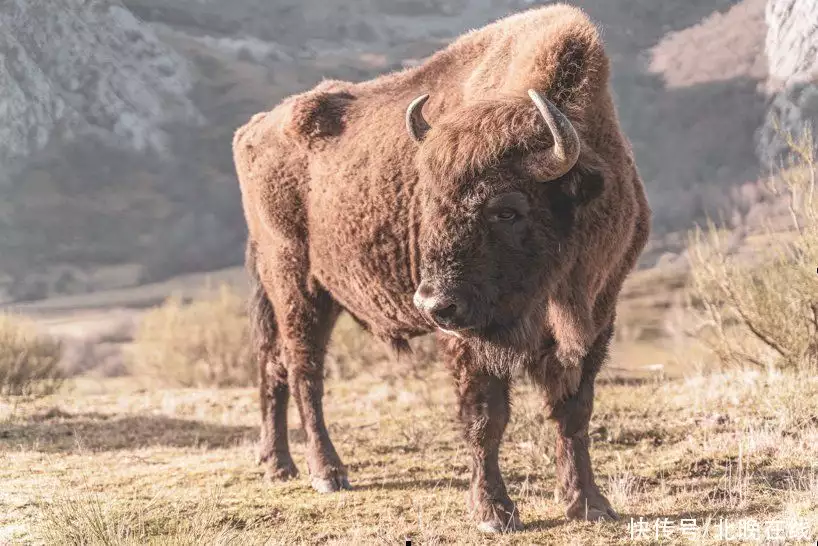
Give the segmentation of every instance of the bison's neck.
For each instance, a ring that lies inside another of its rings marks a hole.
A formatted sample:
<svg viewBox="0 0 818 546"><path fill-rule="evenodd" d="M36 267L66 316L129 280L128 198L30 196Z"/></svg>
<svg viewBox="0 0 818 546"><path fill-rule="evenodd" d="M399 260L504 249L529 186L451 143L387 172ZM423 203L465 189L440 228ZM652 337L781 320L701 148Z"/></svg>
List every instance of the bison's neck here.
<svg viewBox="0 0 818 546"><path fill-rule="evenodd" d="M350 108L343 132L311 157L309 187L302 198L307 202L311 273L330 294L377 337L391 341L403 339L428 331L429 325L413 305L413 296L420 279L420 263L418 237L421 207L414 157L417 146L401 131L372 131L373 119L383 114L384 119L374 125L386 127L397 116L362 100Z"/></svg>

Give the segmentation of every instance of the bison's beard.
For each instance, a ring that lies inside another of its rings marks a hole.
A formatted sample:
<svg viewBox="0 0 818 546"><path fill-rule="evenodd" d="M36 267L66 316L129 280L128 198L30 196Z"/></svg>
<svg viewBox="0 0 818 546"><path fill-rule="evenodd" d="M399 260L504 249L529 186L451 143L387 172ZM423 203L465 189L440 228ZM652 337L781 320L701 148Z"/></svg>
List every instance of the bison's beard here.
<svg viewBox="0 0 818 546"><path fill-rule="evenodd" d="M500 376L512 375L528 367L539 352L540 347L550 338L546 326L546 309L544 305L533 305L511 322L490 322L484 327L473 330L464 339L468 342L481 365L487 371Z"/></svg>

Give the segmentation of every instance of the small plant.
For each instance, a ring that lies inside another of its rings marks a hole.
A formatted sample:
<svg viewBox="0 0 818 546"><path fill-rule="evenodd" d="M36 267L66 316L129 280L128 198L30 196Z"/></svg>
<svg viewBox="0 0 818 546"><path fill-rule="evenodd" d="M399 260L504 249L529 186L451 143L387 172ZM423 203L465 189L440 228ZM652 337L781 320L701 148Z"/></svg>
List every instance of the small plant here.
<svg viewBox="0 0 818 546"><path fill-rule="evenodd" d="M0 395L9 396L43 396L53 393L62 385L63 377L59 365L61 354L61 342L41 333L33 322L20 317L0 314Z"/></svg>
<svg viewBox="0 0 818 546"><path fill-rule="evenodd" d="M128 353L129 370L135 375L152 377L162 384L184 386L244 386L256 384L257 375L249 337L249 325L245 309L245 300L225 285L216 289L208 288L193 302L186 304L176 297L171 298L163 305L147 313L140 322Z"/></svg>
<svg viewBox="0 0 818 546"><path fill-rule="evenodd" d="M818 210L816 191L816 162L814 142L810 133L806 132L798 139L784 135L791 150L791 157L770 180L769 189L775 195L787 200L793 230L787 233L774 232L771 227L766 227L767 248L759 249L751 260L739 261L730 250L727 233L710 223L706 230L698 229L693 233L690 243L692 274L692 303L702 311L703 331L701 337L724 365L744 367L747 363L760 367L778 367L786 369L818 368Z"/></svg>

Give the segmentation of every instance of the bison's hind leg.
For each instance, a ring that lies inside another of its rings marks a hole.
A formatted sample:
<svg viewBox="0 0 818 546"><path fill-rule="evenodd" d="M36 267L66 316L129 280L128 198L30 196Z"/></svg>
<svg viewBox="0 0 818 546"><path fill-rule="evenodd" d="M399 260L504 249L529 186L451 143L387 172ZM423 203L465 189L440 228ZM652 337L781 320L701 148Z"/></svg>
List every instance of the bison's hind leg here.
<svg viewBox="0 0 818 546"><path fill-rule="evenodd" d="M341 311L341 307L320 287L314 286L310 294L289 290L291 305L285 351L288 371L288 379L307 437L306 457L313 489L321 493L329 493L351 488L347 478L347 471L331 440L325 423L323 409L324 373L324 360L333 327ZM291 296L295 293L301 294L302 300Z"/></svg>
<svg viewBox="0 0 818 546"><path fill-rule="evenodd" d="M260 249L257 269L274 311L277 333L278 355L286 367L276 366L280 374L276 379L282 390L291 394L296 404L306 436L306 459L312 486L318 492L326 493L350 488L347 478L347 471L331 440L325 423L323 408L324 380L324 361L332 330L342 308L309 272L308 246L302 241L292 241L282 238ZM289 390L280 381L284 376Z"/></svg>
<svg viewBox="0 0 818 546"><path fill-rule="evenodd" d="M265 467L265 478L271 480L284 480L298 476L298 471L291 457L288 440L287 410L289 395L287 372L282 356L273 306L259 278L254 247L248 244L247 255L247 270L251 280L249 311L253 347L259 370L261 417L261 434L257 462Z"/></svg>

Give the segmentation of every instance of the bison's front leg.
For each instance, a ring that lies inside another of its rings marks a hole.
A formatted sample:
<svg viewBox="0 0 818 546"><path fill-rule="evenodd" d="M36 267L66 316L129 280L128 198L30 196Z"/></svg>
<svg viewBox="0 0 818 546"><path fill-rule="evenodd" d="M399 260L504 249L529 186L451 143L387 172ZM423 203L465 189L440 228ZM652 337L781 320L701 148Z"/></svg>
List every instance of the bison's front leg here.
<svg viewBox="0 0 818 546"><path fill-rule="evenodd" d="M600 520L617 520L618 516L595 482L590 458L588 428L593 409L594 385L595 378L607 355L612 329L607 329L596 341L582 363L582 370L578 387L574 393L553 405L551 418L556 422L557 441L556 448L556 473L557 483L555 491L556 500L566 502L566 516L571 519Z"/></svg>
<svg viewBox="0 0 818 546"><path fill-rule="evenodd" d="M508 379L489 374L478 369L466 346L449 346L451 370L456 381L459 406L459 417L463 426L465 439L470 450L472 474L468 498L469 507L479 523L479 528L484 531L499 532L518 530L522 528L516 507L509 497L499 467L499 449L510 414L509 392L510 386Z"/></svg>

